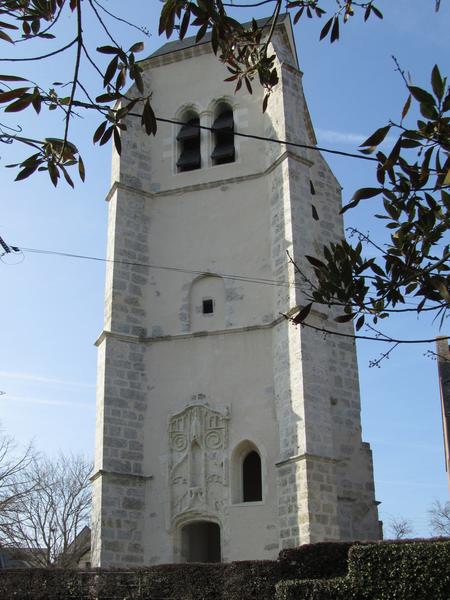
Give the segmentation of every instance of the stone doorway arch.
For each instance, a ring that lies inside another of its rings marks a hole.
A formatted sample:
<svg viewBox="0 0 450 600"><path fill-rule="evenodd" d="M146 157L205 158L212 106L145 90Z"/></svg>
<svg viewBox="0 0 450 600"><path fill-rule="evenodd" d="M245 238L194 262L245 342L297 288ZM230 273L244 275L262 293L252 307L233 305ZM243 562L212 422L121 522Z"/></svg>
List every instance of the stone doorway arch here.
<svg viewBox="0 0 450 600"><path fill-rule="evenodd" d="M181 552L183 562L221 562L221 534L220 527L217 523L210 521L196 521L184 525L181 529Z"/></svg>

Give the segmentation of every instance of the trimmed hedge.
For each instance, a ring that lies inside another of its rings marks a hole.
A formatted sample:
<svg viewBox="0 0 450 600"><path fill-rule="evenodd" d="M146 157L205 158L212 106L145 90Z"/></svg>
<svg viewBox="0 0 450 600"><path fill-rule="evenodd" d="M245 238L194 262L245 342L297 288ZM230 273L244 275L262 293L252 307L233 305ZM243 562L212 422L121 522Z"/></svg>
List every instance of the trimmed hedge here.
<svg viewBox="0 0 450 600"><path fill-rule="evenodd" d="M267 560L265 561L241 561L230 563L225 566L222 595L223 600L256 600L273 599L276 592L276 585L282 577L280 570L280 562Z"/></svg>
<svg viewBox="0 0 450 600"><path fill-rule="evenodd" d="M355 591L346 577L322 580L305 580L283 581L279 582L276 588L276 600L355 600L357 596ZM410 600L419 600L411 598Z"/></svg>
<svg viewBox="0 0 450 600"><path fill-rule="evenodd" d="M282 579L325 579L338 577L346 575L348 570L348 557L350 548L359 542L322 542L324 543L308 544L296 548L281 550L279 557Z"/></svg>
<svg viewBox="0 0 450 600"><path fill-rule="evenodd" d="M124 600L138 600L145 599L157 600L169 598L175 600L218 600L222 599L223 577L227 565L221 563L209 564L196 563L163 565L127 571L115 569L104 569L94 572L96 580L96 595L92 597L99 600L117 599Z"/></svg>
<svg viewBox="0 0 450 600"><path fill-rule="evenodd" d="M31 569L0 570L0 599L5 600L83 600L93 598L94 584L92 573L79 570L35 568Z"/></svg>
<svg viewBox="0 0 450 600"><path fill-rule="evenodd" d="M276 600L450 600L450 539L424 541L383 542L367 545L356 545L351 548L349 554L349 571L347 576L335 579L282 581L277 584Z"/></svg>
<svg viewBox="0 0 450 600"><path fill-rule="evenodd" d="M381 543L374 545L353 547L350 552L349 571L349 580L355 583L359 591L359 597L364 599L397 600L450 600L450 540L442 541L420 541L397 543Z"/></svg>
<svg viewBox="0 0 450 600"><path fill-rule="evenodd" d="M450 539L358 545L347 543L328 543L309 545L281 552L279 561L249 561L208 564L195 563L164 565L131 570L101 569L91 571L54 569L0 570L0 599L11 600L274 600L389 600L450 600ZM349 569L345 576L347 560ZM330 578L334 574L345 575Z"/></svg>

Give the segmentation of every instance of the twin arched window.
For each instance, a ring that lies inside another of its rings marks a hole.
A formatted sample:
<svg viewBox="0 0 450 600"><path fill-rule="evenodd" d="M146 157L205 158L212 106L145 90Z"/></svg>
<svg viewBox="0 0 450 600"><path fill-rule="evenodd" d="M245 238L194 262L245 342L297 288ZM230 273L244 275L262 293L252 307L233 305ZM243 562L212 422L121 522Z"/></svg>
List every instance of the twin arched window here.
<svg viewBox="0 0 450 600"><path fill-rule="evenodd" d="M177 136L178 148L178 154L177 167L179 172L195 170L201 168L201 133L199 116L194 111L190 111L184 115L183 124L180 129ZM211 160L213 165L220 165L233 162L235 161L234 128L234 124L233 111L229 105L223 103L218 105L218 109L212 127L212 145Z"/></svg>

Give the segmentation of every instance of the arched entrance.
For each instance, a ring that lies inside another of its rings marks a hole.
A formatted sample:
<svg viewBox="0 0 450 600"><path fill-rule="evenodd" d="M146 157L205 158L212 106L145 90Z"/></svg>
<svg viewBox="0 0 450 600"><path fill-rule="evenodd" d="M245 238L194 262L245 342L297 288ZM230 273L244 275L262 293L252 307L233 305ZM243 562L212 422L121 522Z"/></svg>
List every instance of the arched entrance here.
<svg viewBox="0 0 450 600"><path fill-rule="evenodd" d="M198 521L184 526L181 531L182 553L182 557L185 562L221 562L221 551L220 528L218 524L207 521Z"/></svg>

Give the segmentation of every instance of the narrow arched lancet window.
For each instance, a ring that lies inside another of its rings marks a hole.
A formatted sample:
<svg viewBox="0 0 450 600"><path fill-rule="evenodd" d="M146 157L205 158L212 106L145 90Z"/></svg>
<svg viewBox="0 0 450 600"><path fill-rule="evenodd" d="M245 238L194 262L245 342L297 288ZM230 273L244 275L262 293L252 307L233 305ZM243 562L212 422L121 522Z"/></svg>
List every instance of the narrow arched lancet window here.
<svg viewBox="0 0 450 600"><path fill-rule="evenodd" d="M234 131L234 121L232 109L227 105L221 105L219 108L218 114L213 124L214 136L214 148L211 156L213 165L219 165L234 162L235 158Z"/></svg>
<svg viewBox="0 0 450 600"><path fill-rule="evenodd" d="M262 483L261 460L259 454L255 451L250 451L245 457L242 464L242 480L243 502L262 501Z"/></svg>
<svg viewBox="0 0 450 600"><path fill-rule="evenodd" d="M180 172L195 170L201 168L201 159L200 122L198 115L194 113L189 113L183 120L184 122L177 136L178 146L178 154L177 167Z"/></svg>

